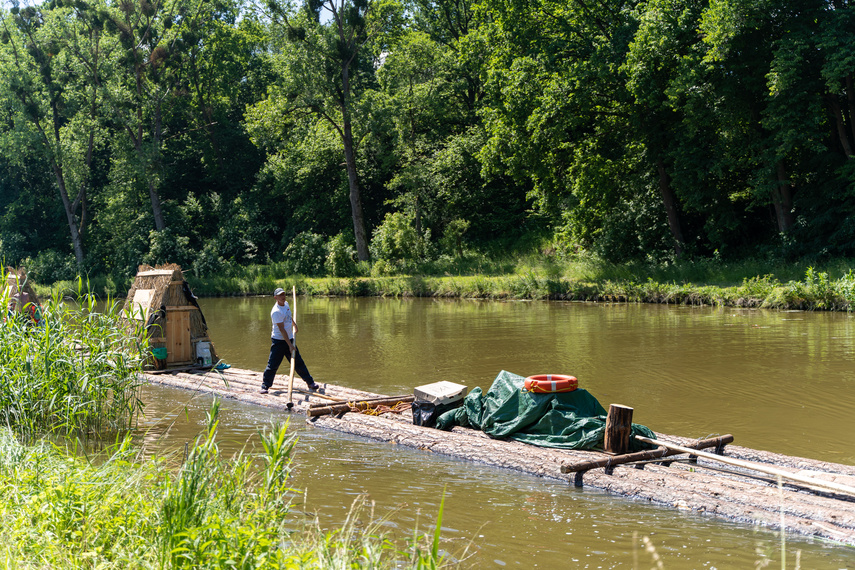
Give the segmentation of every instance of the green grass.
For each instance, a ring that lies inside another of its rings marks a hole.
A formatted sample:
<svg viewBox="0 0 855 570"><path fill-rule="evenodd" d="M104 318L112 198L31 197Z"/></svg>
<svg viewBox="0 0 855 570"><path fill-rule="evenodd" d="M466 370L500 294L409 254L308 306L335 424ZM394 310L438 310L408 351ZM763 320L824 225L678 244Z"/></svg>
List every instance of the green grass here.
<svg viewBox="0 0 855 570"><path fill-rule="evenodd" d="M131 434L142 405L138 398L138 374L149 349L119 316L119 304L108 302L96 311L96 296L83 292L81 281L73 301L63 300L56 294L42 303L42 323L33 323L26 314L7 314L0 325L0 476L0 566L7 568L218 568L437 568L449 566L437 549L439 522L435 534L394 540L381 533L382 520L362 525L359 504L336 531L323 530L302 515L289 516L291 501L299 493L290 488L289 477L295 440L287 433L287 425L275 424L259 433L261 453L243 452L232 458L221 455L216 437L219 405L215 400L204 431L179 461L176 457L144 459ZM104 449L109 438L119 443Z"/></svg>
<svg viewBox="0 0 855 570"><path fill-rule="evenodd" d="M717 305L816 310L851 310L855 299L851 260L837 259L816 267L806 262L785 263L773 260L753 259L726 261L715 259L690 260L673 263L633 263L615 264L584 255L569 259L553 254L534 253L515 259L495 260L482 256L467 255L460 258L444 258L422 265L417 275L370 275L371 269L363 271L366 275L348 278L290 275L285 264L257 265L232 269L225 273L206 277L187 276L195 294L202 296L235 295L268 295L277 287L295 285L301 294L331 296L450 297L496 299L539 299ZM96 279L105 295L119 287L103 279ZM72 284L59 283L45 289L55 293L67 290Z"/></svg>
<svg viewBox="0 0 855 570"><path fill-rule="evenodd" d="M273 424L260 434L263 448L260 454L242 453L230 458L222 457L216 440L218 404L214 403L205 429L177 468L172 457L140 460L129 437L96 460L67 455L44 443L23 446L10 429L0 429L0 530L0 563L7 568L191 568L195 569L246 568L258 569L297 568L399 568L430 569L450 566L438 550L438 528L433 535L414 534L410 540L396 541L381 532L382 520L360 523L367 502L357 502L339 530L323 530L300 514L290 515L290 504L297 493L289 487L289 474L295 441L284 424Z"/></svg>

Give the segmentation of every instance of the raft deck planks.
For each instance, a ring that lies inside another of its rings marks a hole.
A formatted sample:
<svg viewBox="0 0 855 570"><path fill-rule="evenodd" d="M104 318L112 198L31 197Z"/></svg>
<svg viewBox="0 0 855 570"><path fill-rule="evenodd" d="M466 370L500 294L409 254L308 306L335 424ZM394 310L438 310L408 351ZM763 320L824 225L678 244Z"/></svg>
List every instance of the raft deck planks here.
<svg viewBox="0 0 855 570"><path fill-rule="evenodd" d="M778 529L781 525L782 506L786 530L855 545L855 498L784 481L782 490L772 478L738 468L727 468L700 458L697 464L682 462L673 456L663 459L669 466L649 462L640 470L630 464L616 466L609 476L602 468L589 471L583 476L586 485L618 494L680 509ZM573 482L574 474L561 473L561 465L604 457L600 452L571 451L537 447L513 441L492 439L480 431L457 427L448 432L413 425L410 413L377 416L349 413L339 417L327 415L309 419L307 423L341 432L557 480ZM188 371L142 375L149 382L209 393L287 412L287 375L277 375L269 395L260 395L261 373L231 368L224 371ZM855 467L771 453L728 444L725 451L728 456L789 469L850 486L855 484ZM331 398L354 400L378 398L384 395L323 383L323 394L317 394L304 390L299 380L295 387L293 412L306 414L310 404L329 402ZM657 438L683 445L691 444L694 440L657 433Z"/></svg>

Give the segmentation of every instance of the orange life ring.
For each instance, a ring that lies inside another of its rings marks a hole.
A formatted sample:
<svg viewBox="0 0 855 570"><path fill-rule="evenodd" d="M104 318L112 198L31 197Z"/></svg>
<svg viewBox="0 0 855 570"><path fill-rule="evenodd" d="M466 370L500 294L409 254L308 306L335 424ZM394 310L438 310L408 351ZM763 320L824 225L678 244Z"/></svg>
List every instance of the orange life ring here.
<svg viewBox="0 0 855 570"><path fill-rule="evenodd" d="M566 375L547 374L543 375L537 375L526 377L524 384L524 389L534 393L551 393L572 392L578 388L578 382L576 377Z"/></svg>

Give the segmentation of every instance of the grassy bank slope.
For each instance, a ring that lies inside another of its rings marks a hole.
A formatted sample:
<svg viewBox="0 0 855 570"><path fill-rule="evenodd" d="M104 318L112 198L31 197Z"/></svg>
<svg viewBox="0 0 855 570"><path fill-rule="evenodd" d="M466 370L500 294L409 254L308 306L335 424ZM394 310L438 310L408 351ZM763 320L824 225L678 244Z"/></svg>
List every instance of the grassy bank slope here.
<svg viewBox="0 0 855 570"><path fill-rule="evenodd" d="M186 275L197 296L268 295L277 287L296 285L300 294L334 296L387 296L450 297L491 299L570 300L612 302L638 302L751 307L790 309L848 311L855 307L855 275L848 260L836 260L815 268L805 263L775 264L753 260L731 263L708 260L665 265L637 264L614 265L594 260L581 260L560 263L541 258L533 258L512 264L506 263L483 264L476 274L366 276L345 278L327 277L314 278L290 274L283 264L259 265L232 269L226 274L204 277ZM127 288L103 278L92 280L93 290L123 296ZM72 283L62 282L45 289L54 291L73 287Z"/></svg>
<svg viewBox="0 0 855 570"><path fill-rule="evenodd" d="M774 267L761 262L750 261L737 264L710 262L664 266L654 265L613 265L590 261L561 264L519 263L513 272L502 274L451 275L433 276L429 275L341 278L306 278L256 270L240 275L190 279L197 295L268 294L277 286L296 285L301 294L343 296L403 296L499 299L539 299L711 305L816 310L851 310L855 305L855 274L846 260L838 260L819 269L801 263Z"/></svg>

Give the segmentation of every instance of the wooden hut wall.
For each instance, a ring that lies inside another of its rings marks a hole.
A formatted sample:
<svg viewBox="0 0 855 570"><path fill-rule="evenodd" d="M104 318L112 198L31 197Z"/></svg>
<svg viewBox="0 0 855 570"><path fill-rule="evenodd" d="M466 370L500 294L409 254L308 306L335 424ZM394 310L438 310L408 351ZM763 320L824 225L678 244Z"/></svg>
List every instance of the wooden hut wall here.
<svg viewBox="0 0 855 570"><path fill-rule="evenodd" d="M198 341L209 342L208 329L200 309L188 299L185 289L186 282L179 265L170 264L156 267L145 265L139 266L137 276L129 292L124 308L126 315L132 309L135 297L139 300L147 299L148 313L144 316L149 326L148 331L151 348L170 348L167 336L167 325L171 312L173 320L184 311L189 319L190 340L193 345ZM215 363L218 358L212 342L211 345L212 357ZM196 358L190 346L191 360ZM143 291L149 291L144 295L137 294Z"/></svg>

